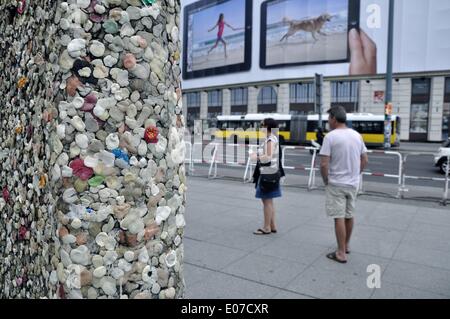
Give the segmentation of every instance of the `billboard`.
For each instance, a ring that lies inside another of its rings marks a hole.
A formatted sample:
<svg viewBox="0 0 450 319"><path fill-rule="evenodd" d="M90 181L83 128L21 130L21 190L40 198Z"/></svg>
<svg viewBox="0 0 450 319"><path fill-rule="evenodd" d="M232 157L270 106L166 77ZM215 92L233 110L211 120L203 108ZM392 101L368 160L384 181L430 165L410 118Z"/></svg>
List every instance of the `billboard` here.
<svg viewBox="0 0 450 319"><path fill-rule="evenodd" d="M327 76L360 76L381 74L386 73L389 0L253 0L253 24L245 31L251 31L250 60L251 64L244 69L232 69L223 61L216 60L214 67L222 66L220 76L213 76L220 73L198 73L199 77L184 77L183 89L191 89L245 83L290 79L313 78L316 72ZM394 47L394 74L437 71L450 71L450 18L450 0L395 0ZM181 4L187 6L197 3L193 0L183 0ZM184 42L191 43L189 35L185 33ZM216 16L211 26L220 21ZM210 75L206 82L202 77ZM227 69L237 73L228 74ZM186 25L186 11L183 17Z"/></svg>
<svg viewBox="0 0 450 319"><path fill-rule="evenodd" d="M265 68L314 64L337 63L349 62L350 56L348 45L348 31L353 28L358 29L359 25L359 1L349 0L270 0L262 3L261 18L261 24L260 67Z"/></svg>
<svg viewBox="0 0 450 319"><path fill-rule="evenodd" d="M251 65L251 43L252 7L252 0L205 0L189 5L184 8L184 52L183 77L187 79L249 70Z"/></svg>

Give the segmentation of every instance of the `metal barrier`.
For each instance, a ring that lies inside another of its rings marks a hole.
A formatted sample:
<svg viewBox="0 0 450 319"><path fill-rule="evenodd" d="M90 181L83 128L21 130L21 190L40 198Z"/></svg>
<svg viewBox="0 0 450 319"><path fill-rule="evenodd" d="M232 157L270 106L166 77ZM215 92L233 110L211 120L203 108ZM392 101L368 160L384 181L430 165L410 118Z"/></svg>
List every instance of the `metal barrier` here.
<svg viewBox="0 0 450 319"><path fill-rule="evenodd" d="M214 149L212 157L208 174L209 178L217 178L217 170L218 164L222 164L227 166L236 167L245 167L244 177L243 178L244 182L250 182L251 176L247 177L247 175L251 175L251 170L252 166L251 159L249 155L250 152L246 152L247 147L251 150L256 150L257 145L218 143L214 143ZM223 153L221 154L219 152L225 148L225 161L222 163L218 163L218 158L223 157ZM233 158L230 160L229 152L233 155ZM239 150L239 147L243 148L243 151ZM235 162L235 155L237 156ZM237 152L234 151L237 150Z"/></svg>
<svg viewBox="0 0 450 319"><path fill-rule="evenodd" d="M191 143L185 140L186 152L184 164L188 164L188 168L187 173L188 171L189 175L194 175L195 169L195 164L210 164L211 162L210 161L206 161L202 158L204 157L203 143Z"/></svg>
<svg viewBox="0 0 450 319"><path fill-rule="evenodd" d="M282 148L282 163L284 170L290 170L309 171L308 190L312 190L316 188L315 184L316 176L316 171L319 171L319 169L315 167L317 155L318 150L320 149L313 147L291 146L286 146ZM302 165L300 166L289 166L285 165L286 157L286 150L302 150L313 151L311 162L311 165L308 167Z"/></svg>
<svg viewBox="0 0 450 319"><path fill-rule="evenodd" d="M208 178L217 178L218 164L235 167L245 167L243 182L251 182L253 169L256 164L251 159L250 152L257 152L258 145L233 144L211 143L207 146L212 147L212 155L209 161L203 159L203 143L191 143L185 140L186 150L185 164L188 164L188 172L193 175L196 163L205 164L209 164ZM429 153L410 153L403 155L400 152L388 151L368 150L368 154L377 154L390 155L398 157L398 174L388 174L376 172L368 172L366 171L361 174L361 182L358 191L359 194L364 193L364 181L363 176L370 176L388 178L392 178L397 180L398 192L396 198L405 199L405 193L408 192L406 181L411 180L433 181L444 182L444 188L442 198L442 204L447 206L449 192L450 170L450 156L447 157L447 170L444 178L416 176L407 175L406 168L406 164L409 157L416 156L433 155ZM290 146L284 146L282 149L282 158L281 162L285 170L292 170L305 171L309 172L308 185L308 190L316 189L316 172L321 169L315 167L319 149L312 147ZM312 151L311 166L286 166L286 150L299 150ZM229 161L228 153L224 163L219 162L221 147L227 148L248 147L249 151L235 153L233 150L233 161ZM200 158L196 158L196 151L200 153ZM238 155L237 161L234 161L234 154ZM242 158L238 156L244 154Z"/></svg>
<svg viewBox="0 0 450 319"><path fill-rule="evenodd" d="M364 181L363 176L383 177L386 178L393 178L398 180L398 192L396 198L400 198L401 196L402 175L403 169L403 157L401 153L392 151L384 151L372 150L368 150L367 153L370 154L375 154L392 155L398 157L398 161L399 165L398 174L396 175L392 174L388 174L377 172L363 172L361 175L361 180L359 185L358 194L364 194L364 188L363 190Z"/></svg>
<svg viewBox="0 0 450 319"><path fill-rule="evenodd" d="M412 156L433 156L429 153L423 153L418 152L414 153L410 153L405 155L403 161L402 181L400 189L401 193L400 199L404 199L404 193L408 191L406 184L407 179L413 180L434 181L444 182L444 189L442 197L442 204L446 206L448 201L449 181L449 174L450 156L447 157L447 167L446 172L444 178L426 177L420 176L411 176L406 174L405 170L407 159Z"/></svg>
<svg viewBox="0 0 450 319"><path fill-rule="evenodd" d="M258 146L256 145L251 145L249 150L249 154L243 178L244 183L249 183L253 181L252 179L253 175L252 174L253 170L256 165L256 163L253 163L251 157L251 153L256 153L257 151Z"/></svg>
<svg viewBox="0 0 450 319"><path fill-rule="evenodd" d="M185 156L185 164L188 164L187 175L193 174L194 168L193 158L192 149L192 145L190 142L186 141L185 142L185 147L186 151Z"/></svg>

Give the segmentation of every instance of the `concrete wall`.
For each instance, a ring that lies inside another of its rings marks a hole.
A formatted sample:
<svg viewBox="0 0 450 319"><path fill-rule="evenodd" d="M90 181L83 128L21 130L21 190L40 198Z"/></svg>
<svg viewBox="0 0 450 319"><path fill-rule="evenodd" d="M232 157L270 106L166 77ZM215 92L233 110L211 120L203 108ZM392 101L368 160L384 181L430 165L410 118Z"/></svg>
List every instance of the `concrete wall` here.
<svg viewBox="0 0 450 319"><path fill-rule="evenodd" d="M231 91L228 89L223 89L222 92L222 114L225 115L230 115L231 113Z"/></svg>
<svg viewBox="0 0 450 319"><path fill-rule="evenodd" d="M401 140L409 140L409 130L411 103L411 79L407 78L403 78L393 82L393 114L401 116ZM374 93L377 91L381 91L385 92L386 88L385 80L370 80L369 83L365 80L360 80L360 106L359 111L363 113L370 113L376 115L384 115L384 101L380 103L375 103L374 98Z"/></svg>
<svg viewBox="0 0 450 319"><path fill-rule="evenodd" d="M290 86L287 82L282 84L281 83L277 89L277 113L284 114L289 114L290 96Z"/></svg>
<svg viewBox="0 0 450 319"><path fill-rule="evenodd" d="M252 86L248 88L248 113L250 114L254 114L258 112L258 105L257 101L259 90L259 89Z"/></svg>
<svg viewBox="0 0 450 319"><path fill-rule="evenodd" d="M204 91L203 90L200 94L200 119L205 120L207 119L208 109L208 93Z"/></svg>
<svg viewBox="0 0 450 319"><path fill-rule="evenodd" d="M429 141L442 141L442 131L443 113L444 91L445 81L445 77L436 77L432 79L431 93L430 106L429 131Z"/></svg>

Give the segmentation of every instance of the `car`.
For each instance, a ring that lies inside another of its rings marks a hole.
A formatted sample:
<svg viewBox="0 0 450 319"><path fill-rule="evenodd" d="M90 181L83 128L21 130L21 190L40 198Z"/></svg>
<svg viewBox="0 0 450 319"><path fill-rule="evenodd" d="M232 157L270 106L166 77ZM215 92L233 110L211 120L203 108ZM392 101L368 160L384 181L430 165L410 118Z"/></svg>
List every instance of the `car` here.
<svg viewBox="0 0 450 319"><path fill-rule="evenodd" d="M445 141L434 156L434 162L436 167L439 167L441 173L445 175L448 165L448 158L450 155L450 138L446 141Z"/></svg>

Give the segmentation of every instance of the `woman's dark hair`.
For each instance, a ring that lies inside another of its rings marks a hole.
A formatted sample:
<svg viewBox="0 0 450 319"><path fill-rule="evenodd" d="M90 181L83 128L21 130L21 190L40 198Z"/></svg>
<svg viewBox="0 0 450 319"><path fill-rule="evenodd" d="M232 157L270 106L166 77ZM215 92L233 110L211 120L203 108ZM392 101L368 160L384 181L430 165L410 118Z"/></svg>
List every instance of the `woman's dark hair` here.
<svg viewBox="0 0 450 319"><path fill-rule="evenodd" d="M224 15L222 12L219 16L218 23L222 21L224 19Z"/></svg>
<svg viewBox="0 0 450 319"><path fill-rule="evenodd" d="M272 131L272 129L278 128L278 125L276 121L272 118L267 118L263 120L263 124L265 128L266 128L268 133L271 133Z"/></svg>

